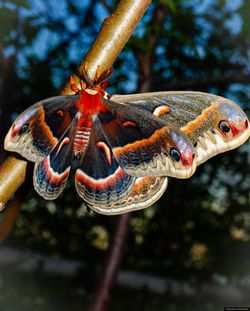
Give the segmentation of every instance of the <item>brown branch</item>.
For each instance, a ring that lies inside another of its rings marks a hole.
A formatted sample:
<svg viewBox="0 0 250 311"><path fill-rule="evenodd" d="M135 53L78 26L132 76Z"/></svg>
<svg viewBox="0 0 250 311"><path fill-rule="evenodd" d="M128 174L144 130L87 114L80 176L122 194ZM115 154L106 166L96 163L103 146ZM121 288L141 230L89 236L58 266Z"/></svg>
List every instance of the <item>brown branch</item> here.
<svg viewBox="0 0 250 311"><path fill-rule="evenodd" d="M124 46L131 35L134 29L151 1L151 0L136 1L132 0L121 0L116 9L109 17L104 20L101 30L96 40L93 44L85 58L78 68L80 77L83 77L83 73L85 70L89 78L93 79L95 75L98 64L103 75L110 68ZM24 179L20 178L25 176L26 168L26 161L13 157L7 159L0 169L0 205L4 205L20 186ZM61 92L62 95L66 95L73 94L68 83Z"/></svg>
<svg viewBox="0 0 250 311"><path fill-rule="evenodd" d="M0 243L2 243L4 242L11 231L17 217L21 208L21 203L20 198L17 198L17 197L9 204L8 208L4 211L3 217L0 224Z"/></svg>
<svg viewBox="0 0 250 311"><path fill-rule="evenodd" d="M130 214L126 213L117 217L118 219L115 230L113 234L114 238L110 247L107 253L106 259L99 277L98 284L94 296L93 303L88 311L103 311L107 310L108 304L110 297L110 292L113 285L116 279L119 269L122 257L124 247L128 231L129 224Z"/></svg>
<svg viewBox="0 0 250 311"><path fill-rule="evenodd" d="M5 161L0 168L0 209L4 208L4 206L10 198L16 191L23 182L25 179L26 170L27 162L24 160L17 158L13 156L9 156Z"/></svg>

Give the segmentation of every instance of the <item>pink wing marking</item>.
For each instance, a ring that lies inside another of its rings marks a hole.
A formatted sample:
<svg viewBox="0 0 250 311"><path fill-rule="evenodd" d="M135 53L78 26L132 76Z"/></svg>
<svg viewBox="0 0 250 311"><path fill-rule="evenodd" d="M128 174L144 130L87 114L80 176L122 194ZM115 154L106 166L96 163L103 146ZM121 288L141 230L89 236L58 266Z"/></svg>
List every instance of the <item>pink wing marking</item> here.
<svg viewBox="0 0 250 311"><path fill-rule="evenodd" d="M110 187L110 186L114 186L117 182L118 180L122 179L122 177L125 173L123 169L120 167L118 167L116 171L111 175L105 178L95 179L89 176L79 169L76 172L76 173L75 177L78 182L79 183L83 185L87 184L90 188L101 189L99 190L104 189L104 190Z"/></svg>
<svg viewBox="0 0 250 311"><path fill-rule="evenodd" d="M69 144L70 143L70 139L67 137L65 137L60 144L57 151L56 150L56 155L58 155L60 151L65 144Z"/></svg>
<svg viewBox="0 0 250 311"><path fill-rule="evenodd" d="M60 183L66 179L67 179L70 173L70 167L67 168L64 172L60 174L56 172L51 168L50 161L50 157L48 156L42 161L42 165L44 166L46 173L47 176L51 183L55 184L59 184Z"/></svg>
<svg viewBox="0 0 250 311"><path fill-rule="evenodd" d="M100 142L97 143L97 147L101 149L104 153L108 162L109 165L113 164L112 163L111 151L109 147L108 147L106 143L100 141Z"/></svg>

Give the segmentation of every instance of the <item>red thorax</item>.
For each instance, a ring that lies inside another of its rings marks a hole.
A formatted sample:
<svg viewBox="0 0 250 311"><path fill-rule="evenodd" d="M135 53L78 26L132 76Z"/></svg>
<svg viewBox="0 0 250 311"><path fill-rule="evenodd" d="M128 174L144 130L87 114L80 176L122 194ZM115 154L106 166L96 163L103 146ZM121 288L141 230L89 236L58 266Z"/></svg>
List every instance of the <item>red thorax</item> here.
<svg viewBox="0 0 250 311"><path fill-rule="evenodd" d="M103 103L103 97L105 93L104 90L104 86L102 85L97 85L91 88L87 88L79 91L80 97L76 103L76 105L77 109L81 112L82 116L89 117L90 117L99 112L108 110L107 105L106 107Z"/></svg>

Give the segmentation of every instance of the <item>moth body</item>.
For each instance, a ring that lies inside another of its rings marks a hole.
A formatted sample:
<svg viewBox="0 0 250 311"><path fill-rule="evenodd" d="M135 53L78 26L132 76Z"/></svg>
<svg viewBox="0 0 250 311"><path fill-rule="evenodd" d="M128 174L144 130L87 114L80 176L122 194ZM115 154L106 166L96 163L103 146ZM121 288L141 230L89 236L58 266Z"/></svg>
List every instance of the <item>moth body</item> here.
<svg viewBox="0 0 250 311"><path fill-rule="evenodd" d="M103 97L105 96L105 92L103 88L99 85L90 88L86 88L79 91L79 98L75 101L75 106L78 112L78 119L76 131L74 139L74 149L73 147L74 154L77 158L81 158L83 155L88 143L93 123L93 120L99 112L103 111L107 111L109 110L107 106L103 104Z"/></svg>

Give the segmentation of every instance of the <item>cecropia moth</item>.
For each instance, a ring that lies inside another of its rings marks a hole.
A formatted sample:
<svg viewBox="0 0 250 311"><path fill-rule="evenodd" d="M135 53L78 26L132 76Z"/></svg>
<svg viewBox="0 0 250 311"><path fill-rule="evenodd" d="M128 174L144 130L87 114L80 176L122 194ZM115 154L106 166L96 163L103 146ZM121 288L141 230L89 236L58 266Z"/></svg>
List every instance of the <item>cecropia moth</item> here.
<svg viewBox="0 0 250 311"><path fill-rule="evenodd" d="M82 82L79 90L71 79L71 88L77 93L74 95L54 97L40 101L23 112L12 125L5 139L5 149L19 153L28 160L35 162L33 181L36 190L43 198L51 200L57 198L64 188L70 173L72 161L76 162L75 185L78 193L90 209L103 214L112 215L145 208L158 200L168 186L168 176L178 178L189 178L195 171L197 165L220 153L237 147L246 141L250 135L249 119L239 106L227 99L209 94L197 92L162 92L128 95L108 95L105 91L106 83Z"/></svg>

